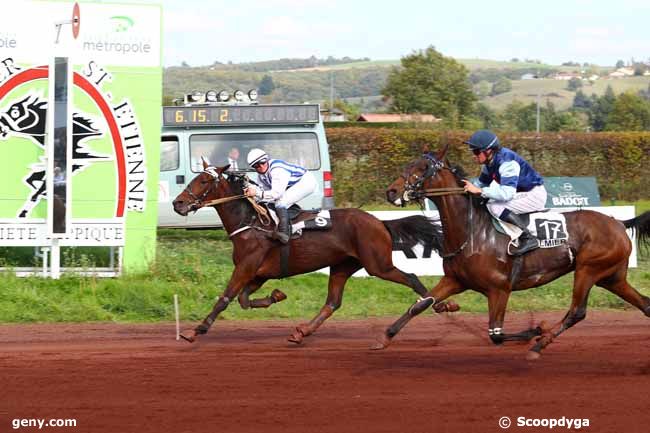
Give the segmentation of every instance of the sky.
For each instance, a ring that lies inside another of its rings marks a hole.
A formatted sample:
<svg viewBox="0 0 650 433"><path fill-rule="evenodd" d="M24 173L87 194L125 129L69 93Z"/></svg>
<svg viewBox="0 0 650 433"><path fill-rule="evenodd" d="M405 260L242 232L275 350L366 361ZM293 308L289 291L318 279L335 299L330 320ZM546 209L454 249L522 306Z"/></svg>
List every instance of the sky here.
<svg viewBox="0 0 650 433"><path fill-rule="evenodd" d="M529 58L556 65L569 61L588 62L603 66L614 65L617 60L648 60L650 56L650 32L646 23L650 12L650 0L619 0L615 1L559 0L529 1L494 0L490 1L436 0L357 0L165 0L159 1L139 0L138 3L157 3L163 6L163 62L165 66L179 65L184 61L193 66L209 65L215 61L236 63L284 58L329 57L370 58L374 60L398 59L415 51L432 45L444 55L456 58L474 58L504 60Z"/></svg>

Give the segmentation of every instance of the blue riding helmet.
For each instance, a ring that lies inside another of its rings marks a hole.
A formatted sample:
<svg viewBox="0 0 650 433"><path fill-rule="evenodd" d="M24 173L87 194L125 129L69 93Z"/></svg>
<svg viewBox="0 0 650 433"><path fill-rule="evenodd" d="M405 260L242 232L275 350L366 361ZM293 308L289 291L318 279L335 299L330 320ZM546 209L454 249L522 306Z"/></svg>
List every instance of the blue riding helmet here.
<svg viewBox="0 0 650 433"><path fill-rule="evenodd" d="M490 149L498 148L500 145L498 138L494 133L488 130L479 130L472 135L469 139L470 140L463 142L469 145L470 149L484 151Z"/></svg>

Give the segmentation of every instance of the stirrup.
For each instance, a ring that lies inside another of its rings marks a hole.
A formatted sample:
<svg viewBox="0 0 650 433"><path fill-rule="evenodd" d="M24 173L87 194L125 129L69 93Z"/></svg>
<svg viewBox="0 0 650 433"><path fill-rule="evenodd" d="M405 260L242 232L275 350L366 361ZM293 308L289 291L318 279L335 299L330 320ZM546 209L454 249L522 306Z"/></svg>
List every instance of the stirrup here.
<svg viewBox="0 0 650 433"><path fill-rule="evenodd" d="M290 238L290 236L283 232L279 231L275 231L273 234L273 237L277 240L283 244L287 244L289 242Z"/></svg>
<svg viewBox="0 0 650 433"><path fill-rule="evenodd" d="M535 250L539 248L539 243L537 239L533 237L529 237L524 244L521 238L518 239L519 243L517 247L514 251L510 252L510 255L514 256L518 256L523 255L531 251Z"/></svg>

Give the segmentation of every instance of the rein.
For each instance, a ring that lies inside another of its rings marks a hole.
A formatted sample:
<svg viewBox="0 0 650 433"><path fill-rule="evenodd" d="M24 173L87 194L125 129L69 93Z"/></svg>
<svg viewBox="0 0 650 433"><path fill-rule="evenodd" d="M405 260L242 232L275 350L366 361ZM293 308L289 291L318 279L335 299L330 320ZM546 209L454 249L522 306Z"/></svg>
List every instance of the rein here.
<svg viewBox="0 0 650 433"><path fill-rule="evenodd" d="M260 221L264 226L268 226L271 221L267 209L258 204L254 199L243 194L239 195L231 196L212 200L203 203L202 207L208 206L212 206L236 200L243 199L247 199L251 204L257 213L259 217Z"/></svg>
<svg viewBox="0 0 650 433"><path fill-rule="evenodd" d="M423 189L416 192L421 193L426 197L435 196L441 196L457 194L464 194L465 192L464 188L458 187L452 187L448 188L441 188Z"/></svg>

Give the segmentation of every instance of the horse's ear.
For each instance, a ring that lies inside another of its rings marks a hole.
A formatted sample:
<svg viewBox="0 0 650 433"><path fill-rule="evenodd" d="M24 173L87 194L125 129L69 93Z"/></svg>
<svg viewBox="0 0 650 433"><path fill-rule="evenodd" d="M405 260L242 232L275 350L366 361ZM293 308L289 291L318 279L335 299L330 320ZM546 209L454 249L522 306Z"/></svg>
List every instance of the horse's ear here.
<svg viewBox="0 0 650 433"><path fill-rule="evenodd" d="M217 167L217 170L219 174L221 174L225 172L229 169L230 165L229 163L228 165L221 167Z"/></svg>
<svg viewBox="0 0 650 433"><path fill-rule="evenodd" d="M208 168L210 164L209 163L204 156L201 156L202 163L203 167L204 170Z"/></svg>
<svg viewBox="0 0 650 433"><path fill-rule="evenodd" d="M443 161L445 158L449 148L449 143L447 142L443 148L441 150L437 152L436 157L438 160Z"/></svg>

